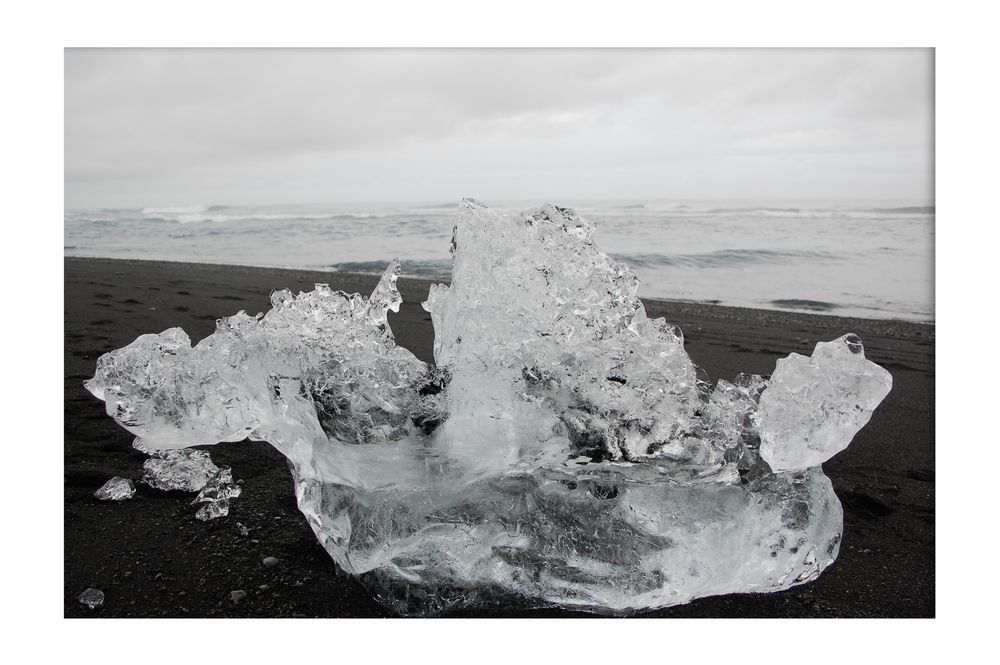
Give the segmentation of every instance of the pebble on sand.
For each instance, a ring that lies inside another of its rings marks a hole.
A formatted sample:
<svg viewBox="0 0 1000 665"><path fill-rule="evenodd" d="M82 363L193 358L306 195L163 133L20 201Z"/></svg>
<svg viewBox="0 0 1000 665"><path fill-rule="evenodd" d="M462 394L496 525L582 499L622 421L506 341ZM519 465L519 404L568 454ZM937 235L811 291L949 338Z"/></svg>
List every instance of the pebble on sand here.
<svg viewBox="0 0 1000 665"><path fill-rule="evenodd" d="M279 561L276 557L268 556L263 559L263 566L270 568L278 565Z"/></svg>

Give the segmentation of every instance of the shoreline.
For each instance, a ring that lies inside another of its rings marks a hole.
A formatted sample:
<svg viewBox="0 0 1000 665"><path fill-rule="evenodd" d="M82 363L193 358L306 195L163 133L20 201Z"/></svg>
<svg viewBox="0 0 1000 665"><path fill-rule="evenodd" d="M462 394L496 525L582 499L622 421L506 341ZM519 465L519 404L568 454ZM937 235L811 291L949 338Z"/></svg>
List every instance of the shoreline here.
<svg viewBox="0 0 1000 665"><path fill-rule="evenodd" d="M145 457L131 447L133 437L105 414L104 405L82 388L100 355L131 343L138 335L180 326L196 341L214 331L216 317L268 311L271 290L309 290L317 280L344 291L368 294L378 281L377 275L159 261L64 257L64 617L377 617L386 615L357 580L339 570L321 547L296 505L291 480L282 457L265 443L235 442L210 447L215 464L230 466L244 489L226 517L205 524L194 519L190 495L157 492L139 484L135 499L118 503L95 501L92 493L113 475L137 479ZM640 615L654 617L933 617L935 613L935 558L934 325L894 320L864 319L643 298L648 314L681 326L690 358L712 378L730 379L740 372L770 375L776 359L792 352L810 354L815 343L851 332L861 335L867 356L892 372L894 388L848 449L823 465L844 508L844 530L839 557L816 581L777 593L716 596ZM432 362L433 332L429 315L420 307L431 281L400 277L398 284L405 302L388 320L398 343L426 362ZM582 613L553 609L492 608L457 616L589 616ZM92 612L75 599L87 586L104 590L105 606ZM229 598L233 590L244 590L248 597L236 605ZM264 567L263 557L278 557L278 566Z"/></svg>
<svg viewBox="0 0 1000 665"><path fill-rule="evenodd" d="M258 266L252 265L165 260L78 256L64 255L64 262L92 262L141 266L180 267L192 267L200 270L226 272L266 272L277 274L315 275L316 279L324 277L330 282L343 280L333 280L330 275L352 281L377 280L382 273L370 272L352 272L332 270L321 270L283 266ZM800 309L789 309L739 306L718 302L639 296L643 302L675 307L690 306L694 308L715 308L732 312L775 313L782 316L820 317L824 319L834 319L830 323L848 324L858 322L867 328L867 323L878 325L920 326L934 329L937 320L923 320L899 318L877 318L844 316L832 312L804 311ZM399 282L450 284L450 279L439 279L401 274Z"/></svg>

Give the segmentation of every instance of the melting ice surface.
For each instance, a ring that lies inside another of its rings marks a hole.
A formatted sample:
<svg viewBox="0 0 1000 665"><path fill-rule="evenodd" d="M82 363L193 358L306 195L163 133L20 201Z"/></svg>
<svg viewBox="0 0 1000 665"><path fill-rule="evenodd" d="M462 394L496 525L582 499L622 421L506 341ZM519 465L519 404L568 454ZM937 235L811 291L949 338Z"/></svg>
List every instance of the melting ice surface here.
<svg viewBox="0 0 1000 665"><path fill-rule="evenodd" d="M268 313L219 319L216 332L195 345L180 328L146 336L101 358L87 388L106 403L107 413L151 448L165 450L244 439L266 440L290 460L299 508L338 566L361 577L381 602L401 613L428 613L515 597L525 602L618 613L668 606L713 594L774 591L812 580L837 557L842 529L842 508L819 465L848 444L892 387L890 373L864 358L861 342L854 334L818 344L811 358L795 354L779 361L771 379L746 374L711 387L699 380L678 328L645 315L634 274L595 248L590 224L570 210L550 206L522 215L503 215L467 199L453 237L453 284L432 286L425 307L433 319L435 365L429 366L395 343L386 316L402 303L395 284L400 265L393 261L369 299L319 286L307 293L274 292ZM224 497L229 482L223 478L212 496Z"/></svg>

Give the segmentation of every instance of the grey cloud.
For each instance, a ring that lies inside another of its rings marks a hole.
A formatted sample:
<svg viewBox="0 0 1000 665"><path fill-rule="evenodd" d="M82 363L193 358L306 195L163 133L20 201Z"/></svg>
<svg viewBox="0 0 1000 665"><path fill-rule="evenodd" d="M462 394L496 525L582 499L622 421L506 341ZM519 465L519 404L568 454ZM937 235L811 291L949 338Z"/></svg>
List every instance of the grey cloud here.
<svg viewBox="0 0 1000 665"><path fill-rule="evenodd" d="M554 196L622 197L877 196L927 198L931 180L932 52L925 50L451 50L176 50L142 49L66 51L66 189L68 206L265 202L379 199L443 199L468 194L520 199L543 187ZM743 161L758 157L757 173L748 174ZM797 170L786 163L801 158Z"/></svg>

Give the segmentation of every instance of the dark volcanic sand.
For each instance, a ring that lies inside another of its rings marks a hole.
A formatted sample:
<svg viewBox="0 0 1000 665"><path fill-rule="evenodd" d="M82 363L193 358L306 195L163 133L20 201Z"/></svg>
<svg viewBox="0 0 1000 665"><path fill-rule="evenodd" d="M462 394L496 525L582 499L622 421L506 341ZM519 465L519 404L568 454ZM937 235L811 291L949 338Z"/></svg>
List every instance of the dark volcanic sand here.
<svg viewBox="0 0 1000 665"><path fill-rule="evenodd" d="M140 485L135 499L120 503L95 501L91 494L113 475L137 478L145 457L130 447L133 437L105 415L103 404L82 388L100 355L128 344L141 334L182 326L195 341L213 332L215 319L245 309L251 313L269 310L269 292L281 288L309 290L316 281L367 294L378 280L373 276L159 262L66 258L65 263L65 563L64 616L125 617L378 617L386 614L353 578L339 571L317 541L296 507L290 475L282 456L264 443L228 443L211 447L213 460L244 481L242 496L232 502L230 516L206 523L193 519L192 495L160 493ZM814 343L854 331L863 338L867 356L893 373L894 389L848 449L823 466L844 506L845 525L840 557L815 582L774 594L744 594L707 598L645 615L656 617L934 617L934 326L890 321L877 321L649 300L647 312L682 326L690 356L714 378L731 378L740 372L770 374L777 358L794 351L810 354ZM397 342L431 362L433 333L429 315L420 308L429 283L400 279L404 305L390 320ZM512 610L504 612L461 613L456 616L590 616L556 610ZM76 600L78 594L91 585L106 593L105 607L90 611ZM249 594L237 605L229 599L233 589ZM267 568L261 559L276 556L280 564ZM251 529L247 537L237 533L237 521Z"/></svg>

